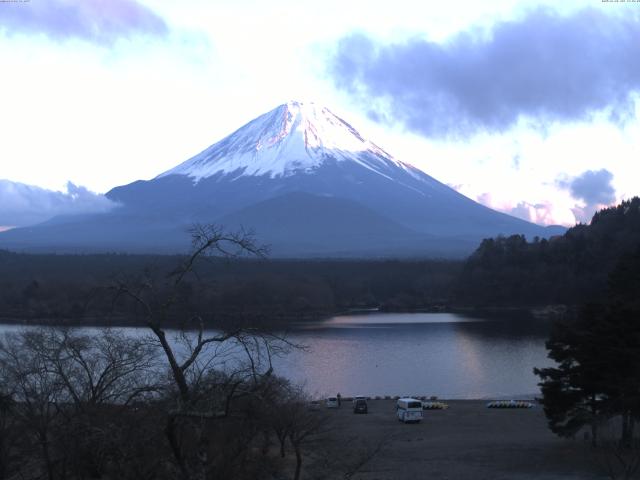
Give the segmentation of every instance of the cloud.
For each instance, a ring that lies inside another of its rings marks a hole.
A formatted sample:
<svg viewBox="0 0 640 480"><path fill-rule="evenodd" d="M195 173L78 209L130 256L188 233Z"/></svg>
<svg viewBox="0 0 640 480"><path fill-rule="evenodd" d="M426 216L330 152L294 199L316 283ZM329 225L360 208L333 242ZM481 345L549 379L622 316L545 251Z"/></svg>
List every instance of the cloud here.
<svg viewBox="0 0 640 480"><path fill-rule="evenodd" d="M572 211L577 220L583 222L589 222L594 213L599 209L611 205L616 202L616 192L612 182L614 177L612 173L606 169L588 170L575 177L563 178L558 179L556 183L559 187L568 190L572 197L577 200L583 202L583 205L575 205Z"/></svg>
<svg viewBox="0 0 640 480"><path fill-rule="evenodd" d="M504 212L527 221L528 221L542 225L557 225L561 223L555 219L554 212L554 208L552 204L547 202L534 204L524 201L518 203L513 207L509 208Z"/></svg>
<svg viewBox="0 0 640 480"><path fill-rule="evenodd" d="M119 38L142 34L161 36L168 34L168 27L162 18L145 6L134 0L84 0L80 1L68 0L37 0L28 2L11 2L0 5L0 31L4 29L7 33L43 34L54 40L80 39L98 44L109 45Z"/></svg>
<svg viewBox="0 0 640 480"><path fill-rule="evenodd" d="M501 201L493 197L488 191L477 196L476 200L480 203L488 207L530 222L545 226L552 225L560 225L564 223L560 220L562 215L554 205L550 202L531 203L526 201L521 201L515 204L509 201Z"/></svg>
<svg viewBox="0 0 640 480"><path fill-rule="evenodd" d="M574 178L569 182L568 187L572 196L577 199L583 200L586 204L598 204L607 205L615 202L616 198L615 194L615 190L611 183L613 179L613 174L605 168L597 171L589 170Z"/></svg>
<svg viewBox="0 0 640 480"><path fill-rule="evenodd" d="M77 186L70 182L67 183L67 192L61 192L48 190L37 187L0 179L0 225L4 228L12 226L26 226L42 222L58 215L67 215L104 212L108 211L118 205L104 196L92 192L81 186Z"/></svg>
<svg viewBox="0 0 640 480"><path fill-rule="evenodd" d="M422 38L413 38L402 43L382 44L363 34L353 34L340 40L328 64L328 72L337 87L353 96L368 112L372 119L380 121L390 118L401 122L410 130L429 137L466 136L482 130L503 131L513 126L522 118L544 125L551 121L587 120L596 112L609 112L612 121L622 122L634 116L634 95L640 91L640 15L632 13L625 17L612 16L591 8L563 16L544 9L531 11L521 19L497 24L488 32L463 32L444 43L435 43Z"/></svg>

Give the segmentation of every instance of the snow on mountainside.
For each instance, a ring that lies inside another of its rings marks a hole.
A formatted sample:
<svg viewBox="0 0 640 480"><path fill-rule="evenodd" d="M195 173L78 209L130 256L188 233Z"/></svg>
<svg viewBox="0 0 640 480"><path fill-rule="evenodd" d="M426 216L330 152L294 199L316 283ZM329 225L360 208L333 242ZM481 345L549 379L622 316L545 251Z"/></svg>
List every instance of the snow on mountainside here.
<svg viewBox="0 0 640 480"><path fill-rule="evenodd" d="M252 206L261 205L261 214L270 218L279 214L275 211L264 211L267 205L280 205L262 202L295 192L354 202L376 214L416 232L443 237L472 238L476 240L500 234L523 233L530 236L547 236L546 231L541 227L484 207L438 181L419 169L395 159L380 147L362 137L351 125L318 104L292 101L258 117L185 162L151 180L115 188L106 195L133 210L150 210L184 221L238 221L233 213ZM332 211L332 215L341 215L331 202L325 202L325 208ZM303 234L309 228L299 224L297 230ZM242 222L244 226L253 227L252 222ZM251 218L257 218L254 208Z"/></svg>
<svg viewBox="0 0 640 480"><path fill-rule="evenodd" d="M353 127L326 108L311 102L291 101L255 119L207 149L176 167L161 174L157 178L176 174L189 176L196 181L219 174L247 175L254 176L284 177L299 173L311 173L329 159L339 162L351 161L389 179L390 171L401 169L413 175L419 174L415 168L397 160L378 146L363 138Z"/></svg>
<svg viewBox="0 0 640 480"><path fill-rule="evenodd" d="M188 228L194 223L217 223L230 229L243 228L254 230L260 241L270 245L275 256L317 256L391 257L424 256L453 257L470 254L483 238L516 233L545 238L558 232L492 210L469 199L418 169L395 159L381 148L366 140L350 125L326 109L313 103L289 102L257 118L187 161L151 180L141 180L113 188L105 196L119 205L110 212L57 219L29 228L20 228L0 233L0 247L34 251L58 251L184 252L189 245Z"/></svg>

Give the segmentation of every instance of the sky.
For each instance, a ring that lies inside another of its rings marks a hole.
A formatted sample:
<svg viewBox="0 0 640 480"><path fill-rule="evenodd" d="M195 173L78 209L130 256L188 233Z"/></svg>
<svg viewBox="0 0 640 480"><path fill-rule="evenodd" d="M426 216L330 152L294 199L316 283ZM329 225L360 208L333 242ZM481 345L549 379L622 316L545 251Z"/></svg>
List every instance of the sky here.
<svg viewBox="0 0 640 480"><path fill-rule="evenodd" d="M63 213L102 211L111 207L103 192L139 179L150 179L189 158L262 113L290 100L310 100L323 104L357 128L366 137L396 156L482 204L538 223L571 225L588 221L595 210L639 194L640 117L640 2L465 0L455 2L354 0L348 1L260 0L22 0L0 3L0 228L30 224Z"/></svg>

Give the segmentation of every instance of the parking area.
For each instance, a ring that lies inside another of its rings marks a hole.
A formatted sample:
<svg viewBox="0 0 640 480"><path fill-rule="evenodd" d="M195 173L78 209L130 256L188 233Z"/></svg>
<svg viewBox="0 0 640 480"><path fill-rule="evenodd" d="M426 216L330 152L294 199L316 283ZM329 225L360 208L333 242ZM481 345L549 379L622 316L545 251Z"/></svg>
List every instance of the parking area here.
<svg viewBox="0 0 640 480"><path fill-rule="evenodd" d="M584 440L568 440L558 438L548 430L542 408L538 406L528 409L489 409L484 401L448 401L449 408L444 410L424 410L424 420L416 424L404 424L398 421L395 412L395 400L368 400L368 414L354 415L350 401L343 401L341 408L328 410L331 428L327 442L336 444L335 461L350 465L361 465L351 473L351 478L363 480L386 479L517 479L570 480L598 478L599 464L590 453L590 448Z"/></svg>

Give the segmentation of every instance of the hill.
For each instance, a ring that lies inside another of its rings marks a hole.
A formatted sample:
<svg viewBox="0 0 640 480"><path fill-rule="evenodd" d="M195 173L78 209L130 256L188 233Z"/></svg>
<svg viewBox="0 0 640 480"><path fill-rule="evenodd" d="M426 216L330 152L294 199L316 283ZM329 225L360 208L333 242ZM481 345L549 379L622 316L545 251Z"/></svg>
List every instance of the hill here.
<svg viewBox="0 0 640 480"><path fill-rule="evenodd" d="M589 225L580 224L568 230L564 235L545 239L536 238L530 243L521 235L485 239L466 262L459 276L455 287L457 302L477 306L523 306L558 304L578 304L588 300L598 300L605 294L608 275L620 259L640 248L640 198L635 197L617 206L601 210L594 215Z"/></svg>

